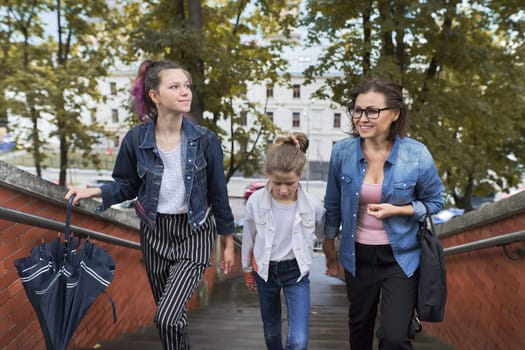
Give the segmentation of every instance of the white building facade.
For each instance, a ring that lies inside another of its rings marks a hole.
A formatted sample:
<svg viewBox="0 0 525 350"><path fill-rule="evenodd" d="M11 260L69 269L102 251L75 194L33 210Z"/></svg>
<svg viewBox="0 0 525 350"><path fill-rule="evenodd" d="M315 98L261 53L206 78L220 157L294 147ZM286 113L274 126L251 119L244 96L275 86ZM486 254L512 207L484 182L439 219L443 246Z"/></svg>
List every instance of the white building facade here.
<svg viewBox="0 0 525 350"><path fill-rule="evenodd" d="M264 106L267 98L266 112L277 126L285 132L293 132L297 131L304 132L310 140L309 155L309 161L328 162L333 143L345 136L344 130L348 129L349 120L344 107L340 106L334 107L333 101L313 99L311 94L323 84L324 79L318 79L315 84L304 85L304 76L300 74L292 74L291 86L279 86L253 85L249 87L248 96L249 100Z"/></svg>
<svg viewBox="0 0 525 350"><path fill-rule="evenodd" d="M346 136L345 131L349 130L350 120L344 107L336 105L333 101L312 99L312 94L324 84L326 77L317 78L313 83L306 85L303 72L315 59L319 53L319 49L306 49L301 47L285 52L290 64L290 71L291 80L288 85L268 86L264 83L258 84L252 84L248 86L247 98L250 102L258 104L263 112L266 104L266 113L283 132L301 131L308 135L310 142L308 153L308 158L311 168L325 168L330 156L333 143ZM98 104L96 115L91 117L91 121L95 120L105 125L107 130L115 132L115 138L102 143L101 147L117 148L128 127L124 119L129 116L129 89L136 74L137 66L113 74L109 77L101 80L99 87L103 95L107 97L106 102ZM253 122L248 115L246 128L250 127ZM218 124L225 130L229 130L225 120L224 125ZM315 178L324 177L317 169Z"/></svg>
<svg viewBox="0 0 525 350"><path fill-rule="evenodd" d="M303 47L285 53L289 59L291 80L287 86L268 86L264 83L249 85L247 95L249 101L258 104L263 112L266 104L266 112L283 132L301 131L308 135L310 142L308 153L309 163L314 167L325 167L329 159L333 143L346 136L344 131L349 129L349 119L343 106L335 106L334 102L327 100L312 100L312 94L323 85L325 78L319 78L313 84L305 85L302 73L320 51L316 50L307 51ZM117 152L123 137L129 128L129 124L126 119L130 116L129 104L130 98L129 90L136 75L138 67L138 62L136 66L126 67L120 67L108 77L101 79L98 85L101 94L105 97L104 101L87 105L82 116L82 121L87 125L97 122L104 126L107 131L114 133L114 138L102 138L95 151L112 153ZM58 145L58 139L49 137L49 133L56 127L43 120L40 129L52 147ZM248 116L246 128L250 127L252 122ZM224 125L218 124L225 130L229 130L224 121Z"/></svg>

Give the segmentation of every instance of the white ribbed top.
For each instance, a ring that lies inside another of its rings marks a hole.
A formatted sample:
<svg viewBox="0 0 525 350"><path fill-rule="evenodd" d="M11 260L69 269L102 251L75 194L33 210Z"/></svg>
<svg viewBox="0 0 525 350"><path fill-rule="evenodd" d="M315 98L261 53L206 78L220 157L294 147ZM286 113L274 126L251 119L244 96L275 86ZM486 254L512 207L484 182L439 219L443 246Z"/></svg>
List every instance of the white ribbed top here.
<svg viewBox="0 0 525 350"><path fill-rule="evenodd" d="M159 153L164 165L164 170L161 184L159 197L158 212L164 214L179 214L187 212L186 194L183 177L181 155L181 148L180 145L172 151L164 152L159 147Z"/></svg>
<svg viewBox="0 0 525 350"><path fill-rule="evenodd" d="M292 240L294 221L297 209L297 201L289 204L283 204L278 202L272 198L272 214L274 218L274 223L277 223L274 227L275 231L275 235L272 246L270 260L273 261L278 261L294 259Z"/></svg>

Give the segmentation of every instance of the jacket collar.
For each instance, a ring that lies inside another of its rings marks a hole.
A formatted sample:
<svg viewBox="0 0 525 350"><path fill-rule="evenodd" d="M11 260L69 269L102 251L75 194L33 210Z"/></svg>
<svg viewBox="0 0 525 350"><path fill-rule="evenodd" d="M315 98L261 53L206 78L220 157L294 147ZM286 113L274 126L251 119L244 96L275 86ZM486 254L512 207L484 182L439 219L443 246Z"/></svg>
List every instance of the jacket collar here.
<svg viewBox="0 0 525 350"><path fill-rule="evenodd" d="M401 138L397 135L396 134L395 138L392 148L386 161L392 164L396 164L395 163L398 158L397 153L398 155L399 145L401 142Z"/></svg>
<svg viewBox="0 0 525 350"><path fill-rule="evenodd" d="M398 148L399 150L399 144L402 142L400 137L396 134L395 139L392 148L386 161L392 164L394 164L397 158ZM361 139L357 137L357 143L358 151L357 149L358 154L358 158L360 161L364 161L365 159L364 153L363 153L361 145Z"/></svg>
<svg viewBox="0 0 525 350"><path fill-rule="evenodd" d="M199 125L189 119L188 117L184 116L182 122L182 131L183 135L187 138L188 142L194 141L198 139L204 135L204 129Z"/></svg>
<svg viewBox="0 0 525 350"><path fill-rule="evenodd" d="M185 139L189 142L196 140L201 137L204 133L203 128L188 119L187 117L183 116L182 123L182 129L183 139ZM156 116L153 120L144 124L145 131L145 135L140 147L145 149L150 148L156 148L155 134Z"/></svg>
<svg viewBox="0 0 525 350"><path fill-rule="evenodd" d="M303 189L301 184L299 184L297 195L297 205L298 213L301 214L307 213L313 211L306 196L306 192ZM261 203L260 208L265 211L271 211L272 205L272 197L270 191L270 186L269 181L264 188L264 192Z"/></svg>

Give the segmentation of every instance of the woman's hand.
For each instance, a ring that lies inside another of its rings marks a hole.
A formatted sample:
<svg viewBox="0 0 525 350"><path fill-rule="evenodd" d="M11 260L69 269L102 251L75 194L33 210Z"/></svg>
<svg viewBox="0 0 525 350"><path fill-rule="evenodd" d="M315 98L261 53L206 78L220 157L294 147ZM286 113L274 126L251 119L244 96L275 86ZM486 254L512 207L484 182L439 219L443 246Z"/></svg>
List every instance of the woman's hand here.
<svg viewBox="0 0 525 350"><path fill-rule="evenodd" d="M376 204L368 204L367 209L367 214L374 217L379 220L381 220L397 215L413 215L414 211L412 205L397 206L392 204L386 203L380 203Z"/></svg>
<svg viewBox="0 0 525 350"><path fill-rule="evenodd" d="M73 205L77 205L79 203L80 199L85 199L95 197L100 197L102 193L100 188L96 187L97 188L71 188L66 194L64 199L69 200L74 193L75 197L72 203Z"/></svg>
<svg viewBox="0 0 525 350"><path fill-rule="evenodd" d="M323 245L323 251L325 255L326 261L327 271L326 269L326 274L332 276L338 276L339 272L340 265L338 259L334 241L333 239L325 238Z"/></svg>

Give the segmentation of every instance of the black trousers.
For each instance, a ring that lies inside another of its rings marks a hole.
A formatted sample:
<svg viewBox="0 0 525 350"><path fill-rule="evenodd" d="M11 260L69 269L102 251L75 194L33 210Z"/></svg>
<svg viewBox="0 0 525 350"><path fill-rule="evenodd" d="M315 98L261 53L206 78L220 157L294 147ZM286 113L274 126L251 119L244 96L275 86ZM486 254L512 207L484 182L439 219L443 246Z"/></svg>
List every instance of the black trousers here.
<svg viewBox="0 0 525 350"><path fill-rule="evenodd" d="M373 340L377 314L377 308L380 301L380 322L377 333L379 349L384 350L413 349L408 334L411 317L416 304L417 292L417 273L408 278L396 262L390 245L365 245L356 243L356 276L345 270L345 275L347 290L347 295L350 305L349 310L350 348L354 350L371 350L373 346Z"/></svg>

